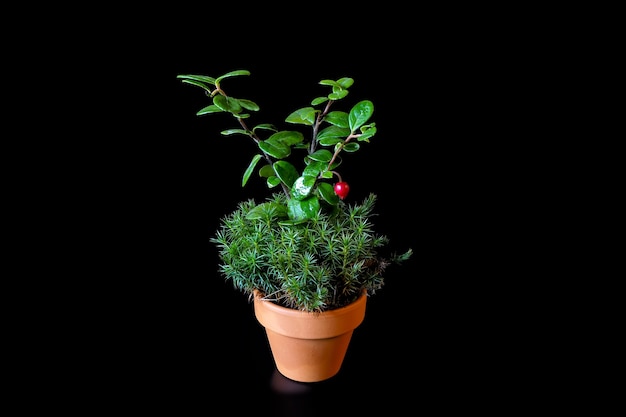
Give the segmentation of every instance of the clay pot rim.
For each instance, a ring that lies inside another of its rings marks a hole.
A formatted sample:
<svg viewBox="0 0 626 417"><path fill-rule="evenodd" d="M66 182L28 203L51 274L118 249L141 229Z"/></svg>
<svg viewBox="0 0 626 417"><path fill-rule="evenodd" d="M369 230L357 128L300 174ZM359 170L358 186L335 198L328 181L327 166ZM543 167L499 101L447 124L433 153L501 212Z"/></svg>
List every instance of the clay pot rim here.
<svg viewBox="0 0 626 417"><path fill-rule="evenodd" d="M263 302L266 309L282 315L301 317L301 318L318 316L330 313L332 312L334 316L340 316L351 313L354 310L362 308L362 303L365 303L368 296L366 289L363 289L362 294L353 302L345 306L330 310L326 310L321 312L317 311L316 312L299 310L286 307L279 305L268 299L264 299L264 295L260 290L257 289L253 290L254 301Z"/></svg>

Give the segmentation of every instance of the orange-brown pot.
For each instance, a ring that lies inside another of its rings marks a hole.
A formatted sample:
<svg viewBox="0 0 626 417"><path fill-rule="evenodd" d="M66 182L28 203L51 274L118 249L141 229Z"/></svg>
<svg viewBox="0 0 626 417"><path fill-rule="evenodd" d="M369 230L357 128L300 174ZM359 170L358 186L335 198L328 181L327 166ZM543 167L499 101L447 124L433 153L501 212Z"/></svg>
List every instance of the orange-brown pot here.
<svg viewBox="0 0 626 417"><path fill-rule="evenodd" d="M318 382L332 377L338 373L344 360L353 332L364 320L367 297L366 291L353 303L341 308L320 313L305 312L280 306L270 301L263 300L263 295L258 291L254 291L254 310L256 318L265 329L276 367L281 374L290 379L301 382Z"/></svg>

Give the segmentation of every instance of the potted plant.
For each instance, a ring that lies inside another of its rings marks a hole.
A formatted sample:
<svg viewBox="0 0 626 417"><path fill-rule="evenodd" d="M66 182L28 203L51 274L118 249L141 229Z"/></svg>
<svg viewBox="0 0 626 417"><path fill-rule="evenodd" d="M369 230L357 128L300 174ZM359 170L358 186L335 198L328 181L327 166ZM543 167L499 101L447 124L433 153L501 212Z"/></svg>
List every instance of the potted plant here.
<svg viewBox="0 0 626 417"><path fill-rule="evenodd" d="M285 377L302 382L314 382L330 378L339 371L353 331L363 321L367 297L376 293L384 284L383 274L389 265L402 263L412 256L411 248L399 254L388 250L389 238L375 233L373 219L376 194L370 193L361 203L348 203L349 185L340 174L343 153L355 153L373 138L378 130L371 120L374 108L372 101L360 100L347 111L335 109L335 104L346 98L354 80L348 77L335 80L323 80L318 83L331 89L326 95L313 99L310 106L294 110L284 121L305 130L306 135L297 129L282 130L270 123L249 124L250 114L261 109L254 101L228 95L223 85L227 79L251 75L248 70L237 70L215 77L200 75L177 75L183 82L203 89L211 103L198 111L197 116L220 113L232 116L239 126L221 132L222 136L246 136L257 149L242 177L244 187L255 172L264 180L270 192L264 201L245 200L221 219L220 227L210 239L218 247L220 262L219 269L224 278L253 300L255 315L265 329L277 368ZM291 324L273 323L284 316L296 322ZM340 351L333 352L332 342L338 342Z"/></svg>

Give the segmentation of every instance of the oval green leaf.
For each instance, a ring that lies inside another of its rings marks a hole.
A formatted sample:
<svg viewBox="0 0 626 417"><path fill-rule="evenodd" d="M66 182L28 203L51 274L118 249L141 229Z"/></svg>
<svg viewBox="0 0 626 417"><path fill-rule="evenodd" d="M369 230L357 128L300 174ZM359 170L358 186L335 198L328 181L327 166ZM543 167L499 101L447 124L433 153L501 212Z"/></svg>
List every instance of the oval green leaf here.
<svg viewBox="0 0 626 417"><path fill-rule="evenodd" d="M329 126L320 131L317 137L317 140L320 141L324 140L328 138L341 138L345 139L350 133L349 128L343 128L336 126Z"/></svg>
<svg viewBox="0 0 626 417"><path fill-rule="evenodd" d="M324 162L329 162L332 158L332 153L329 151L324 149L320 149L309 155L307 156L311 159L315 161Z"/></svg>
<svg viewBox="0 0 626 417"><path fill-rule="evenodd" d="M352 132L356 132L355 131L369 120L372 115L374 110L373 103L368 100L363 100L355 105L351 110L349 116L349 127Z"/></svg>
<svg viewBox="0 0 626 417"><path fill-rule="evenodd" d="M229 113L237 114L241 112L242 108L237 99L231 97L227 97L217 94L213 99L213 104L215 105L224 111L231 112Z"/></svg>
<svg viewBox="0 0 626 417"><path fill-rule="evenodd" d="M326 162L313 161L307 165L303 171L303 175L306 176L317 177L321 174L319 173L325 170L327 166Z"/></svg>
<svg viewBox="0 0 626 417"><path fill-rule="evenodd" d="M267 164L265 165L259 169L259 176L265 178L269 178L270 176L274 176L275 174L274 170L271 165Z"/></svg>
<svg viewBox="0 0 626 417"><path fill-rule="evenodd" d="M195 114L199 116L201 115L213 113L222 112L224 111L216 105L210 105L208 106L203 108Z"/></svg>
<svg viewBox="0 0 626 417"><path fill-rule="evenodd" d="M289 217L292 221L298 222L314 218L320 210L320 203L317 197L313 196L304 200L289 199L287 208Z"/></svg>
<svg viewBox="0 0 626 417"><path fill-rule="evenodd" d="M267 140L274 142L279 142L284 144L290 146L300 143L304 140L304 136L301 132L295 131L282 131L274 133Z"/></svg>
<svg viewBox="0 0 626 417"><path fill-rule="evenodd" d="M287 122L297 124L301 124L311 126L315 121L316 114L316 110L312 107L307 107L295 111L288 116L285 120Z"/></svg>
<svg viewBox="0 0 626 417"><path fill-rule="evenodd" d="M309 196L311 193L316 181L316 177L312 176L306 176L304 175L297 178L294 182L291 188L291 195L294 199L298 200L302 200Z"/></svg>
<svg viewBox="0 0 626 417"><path fill-rule="evenodd" d="M277 159L282 159L287 157L290 155L291 151L290 147L278 141L273 141L269 138L268 140L259 142L258 147L266 153L273 157Z"/></svg>
<svg viewBox="0 0 626 417"><path fill-rule="evenodd" d="M290 188L291 188L299 175L295 167L290 163L286 161L276 161L273 165L273 169L279 179Z"/></svg>
<svg viewBox="0 0 626 417"><path fill-rule="evenodd" d="M332 111L327 114L323 119L330 124L338 127L343 128L349 129L349 123L348 119L349 117L348 113L341 111Z"/></svg>
<svg viewBox="0 0 626 417"><path fill-rule="evenodd" d="M320 195L323 199L325 201L332 206L336 206L339 202L339 198L335 192L332 185L326 182L319 182L317 187Z"/></svg>

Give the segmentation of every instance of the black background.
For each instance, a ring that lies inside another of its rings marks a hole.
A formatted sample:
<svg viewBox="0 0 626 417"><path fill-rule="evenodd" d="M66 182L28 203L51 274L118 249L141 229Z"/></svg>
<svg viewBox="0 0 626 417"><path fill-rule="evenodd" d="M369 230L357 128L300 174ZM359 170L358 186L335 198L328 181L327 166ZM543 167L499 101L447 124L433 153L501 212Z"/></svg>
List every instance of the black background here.
<svg viewBox="0 0 626 417"><path fill-rule="evenodd" d="M150 274L144 276L148 310L132 337L138 337L146 327L151 341L136 352L142 381L147 368L155 377L159 398L214 407L214 402L229 398L228 410L266 415L313 415L365 411L380 404L393 415L408 407L491 401L487 392L475 394L476 384L490 386L507 365L500 364L503 340L492 340L507 325L492 315L492 307L500 303L491 275L499 263L502 249L496 247L500 230L485 225L496 217L500 203L492 200L492 170L484 165L489 146L480 109L486 98L473 95L480 90L467 75L467 63L462 56L453 58L423 44L407 43L400 55L389 50L389 46L311 43L307 46L283 45L281 36L263 43L248 43L235 50L222 45L167 55L165 74L154 87L167 96L166 113L160 109L144 123L163 125L146 144L144 159L149 169L137 192L148 191L152 204L142 207L139 221L151 220L141 229L155 251L146 261ZM235 126L229 118L218 115L199 117L194 113L209 103L202 92L175 79L177 74L206 74L214 77L235 69L250 69L251 75L224 82L233 95L252 99L262 107L255 121L281 123L287 115L324 92L318 80L348 76L356 79L347 103L370 98L374 103L378 134L361 151L346 158L343 176L351 185L350 200L357 201L371 191L378 195L376 228L400 251L412 247L415 255L406 265L388 270L385 287L368 301L366 320L356 331L340 374L328 381L311 385L303 395L280 394L269 384L276 375L262 328L255 320L250 302L217 274L216 250L208 241L222 215L232 210L240 199L265 197L267 188L256 178L242 190L240 178L255 148L242 137L222 137L218 131Z"/></svg>
<svg viewBox="0 0 626 417"><path fill-rule="evenodd" d="M98 313L81 324L81 378L101 381L81 390L81 396L94 398L94 403L113 408L129 400L134 410L159 409L181 415L191 411L265 415L340 415L378 408L390 415L434 408L484 410L515 394L510 382L527 360L514 354L523 342L511 330L520 318L507 309L518 300L518 278L526 272L509 240L525 225L511 211L524 204L514 170L527 128L519 119L520 104L509 98L522 90L518 61L496 35L466 22L458 27L448 14L419 16L396 10L392 23L373 10L365 19L336 18L319 22L292 21L274 16L243 22L218 9L209 14L191 12L155 20L142 16L147 26L124 25L123 40L116 40L106 55L88 55L99 69L88 103L80 103L91 124L85 133L93 139L83 164L98 173L87 181L84 204L97 209L85 217L83 234L101 236L103 243L83 248L85 265L92 277L80 302ZM322 79L355 78L346 104L369 98L374 104L378 134L358 152L345 159L342 175L351 184L350 200L358 201L371 192L378 194L376 227L399 252L412 247L414 257L402 266L389 268L384 288L368 300L365 322L355 332L341 372L330 380L304 386L305 395L281 395L270 382L277 377L263 330L254 317L251 303L218 275L217 249L208 242L221 218L245 198L264 198L268 191L258 178L241 188L241 176L255 148L241 136L221 137L220 130L237 126L226 115L195 116L209 101L200 90L176 79L177 74L202 74L215 77L236 69L248 69L252 74L223 82L233 96L251 99L262 107L252 120L280 125L288 114L326 91L318 82ZM108 105L90 107L100 91Z"/></svg>

